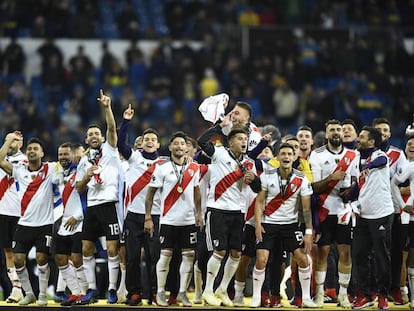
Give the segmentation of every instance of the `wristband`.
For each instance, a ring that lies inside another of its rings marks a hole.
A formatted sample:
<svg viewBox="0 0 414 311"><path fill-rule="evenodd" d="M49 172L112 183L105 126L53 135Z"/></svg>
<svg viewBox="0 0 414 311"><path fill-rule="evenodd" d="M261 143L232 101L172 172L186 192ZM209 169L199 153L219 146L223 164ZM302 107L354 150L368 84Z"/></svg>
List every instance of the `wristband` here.
<svg viewBox="0 0 414 311"><path fill-rule="evenodd" d="M312 235L313 233L313 229L306 229L305 231L305 235Z"/></svg>

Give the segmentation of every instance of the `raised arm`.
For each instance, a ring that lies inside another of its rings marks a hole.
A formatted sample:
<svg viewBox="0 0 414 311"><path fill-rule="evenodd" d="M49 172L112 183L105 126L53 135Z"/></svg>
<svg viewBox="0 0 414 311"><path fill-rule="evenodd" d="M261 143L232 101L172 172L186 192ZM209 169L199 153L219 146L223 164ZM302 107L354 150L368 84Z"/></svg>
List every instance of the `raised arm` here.
<svg viewBox="0 0 414 311"><path fill-rule="evenodd" d="M19 131L15 131L8 134L7 135L4 143L0 149L0 168L2 168L7 174L12 175L13 168L11 163L6 160L7 153L12 144L18 142L22 141L23 137L21 133Z"/></svg>
<svg viewBox="0 0 414 311"><path fill-rule="evenodd" d="M128 160L132 153L132 149L130 145L127 144L126 140L128 127L129 127L131 120L134 114L134 109L131 108L130 104L127 109L125 111L124 110L122 123L119 131L119 135L118 139L117 144L118 149L124 158Z"/></svg>
<svg viewBox="0 0 414 311"><path fill-rule="evenodd" d="M116 148L117 144L117 140L116 125L113 113L111 106L111 100L109 96L105 95L104 94L102 88L100 91L100 97L97 99L101 104L104 109L105 116L107 128L106 138L108 143L114 148Z"/></svg>

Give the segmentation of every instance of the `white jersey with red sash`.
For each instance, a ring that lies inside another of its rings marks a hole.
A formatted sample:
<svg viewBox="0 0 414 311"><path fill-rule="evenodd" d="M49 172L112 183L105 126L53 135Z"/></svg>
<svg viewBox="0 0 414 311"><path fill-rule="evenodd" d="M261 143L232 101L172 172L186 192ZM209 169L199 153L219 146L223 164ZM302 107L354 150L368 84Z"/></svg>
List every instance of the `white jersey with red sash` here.
<svg viewBox="0 0 414 311"><path fill-rule="evenodd" d="M387 156L389 161L390 171L390 178L392 178L397 172L401 172L407 163L407 160L405 155L403 151L400 149L396 147L392 146L390 146L386 152L385 152ZM394 212L399 214L400 210L398 200L393 196L392 196L394 207Z"/></svg>
<svg viewBox="0 0 414 311"><path fill-rule="evenodd" d="M63 211L62 222L58 230L58 234L64 236L68 236L78 232L82 232L83 214L83 207L86 202L82 202L83 199L76 189L76 165L72 165L68 170L64 170L60 164L58 163L55 170L55 174L53 178L53 183L57 185L62 199ZM63 225L72 217L78 220L78 224L75 230L71 231L67 230Z"/></svg>
<svg viewBox="0 0 414 311"><path fill-rule="evenodd" d="M125 199L124 203L128 211L140 214L145 214L145 200L151 178L156 166L166 161L169 159L165 157L154 159L147 159L142 156L141 152L137 151L133 151L128 161L129 165L129 168L125 176L126 184ZM159 192L156 192L154 198L153 204L151 212L154 215L160 215L161 205L161 198Z"/></svg>
<svg viewBox="0 0 414 311"><path fill-rule="evenodd" d="M109 202L118 202L119 184L119 179L121 175L121 164L117 148L113 147L106 142L101 145L101 150L97 150L91 149L82 157L79 163L76 178L76 182L81 181L86 174L88 168L92 166L93 163L99 165L100 169L90 180L87 185L88 189L87 199L88 201L88 206L94 206Z"/></svg>
<svg viewBox="0 0 414 311"><path fill-rule="evenodd" d="M401 223L406 224L410 221L414 221L414 215L411 215L402 210L405 205L409 205L414 206L414 160L409 160L411 161L406 161L406 163L402 169L397 171L394 176L398 183L404 183L407 179L411 183L409 184L410 190L410 195L406 195L402 196L400 190L397 185L394 185L394 180L391 184L392 188L392 192L393 202L396 201L400 210L401 216ZM401 203L399 199L403 199ZM395 209L395 203L394 204Z"/></svg>
<svg viewBox="0 0 414 311"><path fill-rule="evenodd" d="M0 214L9 216L20 217L21 210L20 207L20 201L18 193L19 184L13 177L7 174L2 170L0 170ZM15 154L11 156L6 156L6 160L12 164L16 164L27 159L26 155L19 151Z"/></svg>
<svg viewBox="0 0 414 311"><path fill-rule="evenodd" d="M303 196L310 196L313 192L312 187L305 174L297 170L293 169L287 179L282 179L278 169L274 169L270 170L266 170L261 176L262 190L267 191L267 195L263 213L262 223L279 224L289 224L298 222L298 200Z"/></svg>
<svg viewBox="0 0 414 311"><path fill-rule="evenodd" d="M207 202L207 207L228 211L246 211L246 201L245 194L242 193L243 189L249 186L244 183L242 170L234 158L230 155L228 150L224 147L215 147L215 151L211 159L211 165L209 166L210 174L210 190ZM255 172L254 162L246 157L240 163L247 169L251 169Z"/></svg>
<svg viewBox="0 0 414 311"><path fill-rule="evenodd" d="M394 211L393 203L391 198L390 175L390 171L388 163L384 167L371 169L367 177L363 178L361 177L359 181L359 196L358 200L361 206L360 216L367 219L378 219L392 214ZM375 150L364 164L367 164L373 161L380 156L387 156L382 150Z"/></svg>
<svg viewBox="0 0 414 311"><path fill-rule="evenodd" d="M314 183L324 179L336 171L341 170L346 172L345 178L340 181L331 181L328 186L328 189L323 193L319 195L320 199L320 204L319 217L322 222L328 215L338 215L343 209L343 202L339 194L341 188L347 188L351 186L351 176L359 177L359 152L343 147L340 153L332 153L325 145L311 152L309 159L309 164L310 162Z"/></svg>
<svg viewBox="0 0 414 311"><path fill-rule="evenodd" d="M21 209L20 214L19 225L34 227L49 225L54 223L53 212L53 191L52 180L54 173L56 163L48 162L42 164L41 168L37 171L29 171L27 162L21 162L13 165L13 176L19 183L19 188L20 205Z"/></svg>
<svg viewBox="0 0 414 311"><path fill-rule="evenodd" d="M159 189L161 193L161 211L160 224L179 226L183 226L195 224L195 216L194 191L194 187L199 186L199 165L193 162L187 163L184 167L176 164L171 161L168 161L156 166L151 179L150 186ZM181 184L179 181L178 171L182 177Z"/></svg>

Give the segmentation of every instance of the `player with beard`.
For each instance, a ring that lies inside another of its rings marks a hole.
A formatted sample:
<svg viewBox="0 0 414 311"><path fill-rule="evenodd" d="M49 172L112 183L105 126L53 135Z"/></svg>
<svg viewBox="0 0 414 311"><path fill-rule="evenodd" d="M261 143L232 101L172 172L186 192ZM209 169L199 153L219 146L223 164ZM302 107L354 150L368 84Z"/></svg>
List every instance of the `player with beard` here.
<svg viewBox="0 0 414 311"><path fill-rule="evenodd" d="M85 142L88 144L89 148L79 163L76 178L76 188L79 193L87 192L87 208L85 214L82 231L82 246L83 260L89 287L87 294L81 300L81 304L87 304L93 301L97 294L96 275L95 268L96 264L94 256L95 243L100 236L106 236L106 243L108 258L108 277L109 281L108 298L108 303L116 303L118 299L116 293L119 270L119 261L118 248L120 229L117 213L117 206L119 198L119 192L121 168L121 164L117 147L117 138L116 127L111 105L111 99L101 91L98 99L105 114L107 129L106 142L98 125L91 125L87 130Z"/></svg>
<svg viewBox="0 0 414 311"><path fill-rule="evenodd" d="M324 303L324 286L327 269L327 259L330 249L331 244L337 242L339 257L338 263L339 289L338 302L341 307L347 308L351 307L347 293L347 288L350 280L352 263L351 258L351 223L343 224L338 224L338 216L344 208L343 197L347 194L347 190L351 188L352 183L358 176L359 155L356 151L345 148L342 144L343 133L341 123L337 120L329 120L326 124L326 134L327 144L313 151L309 158L314 181L312 185L314 190L319 196L319 215L321 238L317 241L318 247L318 256L315 275L316 289L315 303L321 308Z"/></svg>
<svg viewBox="0 0 414 311"><path fill-rule="evenodd" d="M400 288L400 283L403 249L401 226L401 222L400 207L394 195L393 197L394 209L394 219L392 227L391 260L392 273L391 286L389 294L390 299L396 304L403 304L403 301ZM372 126L380 131L382 139L379 148L387 154L389 160L390 172L390 179L406 165L407 160L402 150L394 146L390 145L391 131L391 123L385 118L375 118L373 122Z"/></svg>

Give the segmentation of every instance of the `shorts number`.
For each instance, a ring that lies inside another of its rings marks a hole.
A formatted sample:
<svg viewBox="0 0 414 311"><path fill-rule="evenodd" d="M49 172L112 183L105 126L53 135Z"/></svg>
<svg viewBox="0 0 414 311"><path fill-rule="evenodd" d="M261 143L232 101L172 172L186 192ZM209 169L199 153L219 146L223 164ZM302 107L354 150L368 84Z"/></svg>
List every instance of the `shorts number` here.
<svg viewBox="0 0 414 311"><path fill-rule="evenodd" d="M115 223L116 224L109 224L110 232L110 233L112 236L117 235L119 235L120 230L119 229L119 224Z"/></svg>
<svg viewBox="0 0 414 311"><path fill-rule="evenodd" d="M51 247L52 238L53 237L49 235L45 235L46 243L46 247Z"/></svg>
<svg viewBox="0 0 414 311"><path fill-rule="evenodd" d="M303 241L303 232L299 231L295 231L295 236L297 241L300 243Z"/></svg>
<svg viewBox="0 0 414 311"><path fill-rule="evenodd" d="M198 243L197 242L197 232L194 232L190 233L190 245Z"/></svg>

